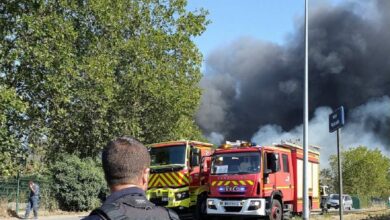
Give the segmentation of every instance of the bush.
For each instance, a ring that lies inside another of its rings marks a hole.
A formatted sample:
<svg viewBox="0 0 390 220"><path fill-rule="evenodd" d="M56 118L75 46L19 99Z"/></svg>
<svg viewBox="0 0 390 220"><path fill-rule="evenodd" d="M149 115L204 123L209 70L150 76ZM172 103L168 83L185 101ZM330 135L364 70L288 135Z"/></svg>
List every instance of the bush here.
<svg viewBox="0 0 390 220"><path fill-rule="evenodd" d="M51 168L51 172L53 175L53 188L57 200L61 209L68 211L83 211L90 210L100 205L99 197L103 196L107 190L103 172L100 164L96 163L92 158L81 159L74 155L65 155L62 160L56 162Z"/></svg>

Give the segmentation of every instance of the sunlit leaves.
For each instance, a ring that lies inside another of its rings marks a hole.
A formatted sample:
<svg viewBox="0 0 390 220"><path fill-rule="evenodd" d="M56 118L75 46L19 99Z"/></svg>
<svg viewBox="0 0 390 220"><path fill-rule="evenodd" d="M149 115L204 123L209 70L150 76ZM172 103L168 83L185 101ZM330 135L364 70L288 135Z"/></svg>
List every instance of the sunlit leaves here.
<svg viewBox="0 0 390 220"><path fill-rule="evenodd" d="M377 149L370 149L360 145L359 147L346 150L342 152L342 164L343 188L345 193L353 194L355 195L364 196L368 198L386 196L390 191L390 181L389 177L390 165L390 159ZM338 189L337 180L338 182L337 175L338 165L336 156L332 156L330 160L333 173L335 189Z"/></svg>
<svg viewBox="0 0 390 220"><path fill-rule="evenodd" d="M158 0L136 1L118 0L114 2L106 0L96 1L42 1L18 1L0 3L0 21L4 28L0 32L0 83L15 92L15 96L25 107L22 118L6 118L10 124L20 136L14 140L26 145L30 154L44 154L37 158L45 162L53 162L60 153L72 153L81 157L96 156L107 141L119 135L132 135L147 143L182 138L200 138L201 135L193 120L193 116L198 107L200 96L199 82L200 78L201 55L192 40L203 32L207 23L205 11L187 12L185 0ZM17 109L8 103L8 109Z"/></svg>

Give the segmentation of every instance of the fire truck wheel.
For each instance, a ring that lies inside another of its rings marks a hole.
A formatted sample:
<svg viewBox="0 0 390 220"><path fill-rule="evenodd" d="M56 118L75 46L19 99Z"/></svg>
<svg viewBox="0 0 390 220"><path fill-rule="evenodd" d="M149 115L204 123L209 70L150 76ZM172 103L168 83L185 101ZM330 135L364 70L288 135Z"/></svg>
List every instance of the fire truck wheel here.
<svg viewBox="0 0 390 220"><path fill-rule="evenodd" d="M207 208L207 203L206 205L207 200L207 196L204 194L202 194L198 196L196 208L195 213L195 219L198 220L204 220L208 219L207 216L206 210Z"/></svg>
<svg viewBox="0 0 390 220"><path fill-rule="evenodd" d="M272 202L271 210L269 215L269 219L272 220L282 220L283 215L283 211L282 206L279 200L275 199Z"/></svg>

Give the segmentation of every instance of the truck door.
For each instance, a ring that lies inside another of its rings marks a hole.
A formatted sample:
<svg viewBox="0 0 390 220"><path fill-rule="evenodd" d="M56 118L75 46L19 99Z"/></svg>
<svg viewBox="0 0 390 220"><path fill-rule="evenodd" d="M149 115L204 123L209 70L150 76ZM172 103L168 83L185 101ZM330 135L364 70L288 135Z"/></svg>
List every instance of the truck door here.
<svg viewBox="0 0 390 220"><path fill-rule="evenodd" d="M200 184L200 170L201 154L201 150L198 148L192 146L191 148L190 155L190 182L191 180L190 184L191 186L198 187Z"/></svg>
<svg viewBox="0 0 390 220"><path fill-rule="evenodd" d="M280 170L280 162L278 153L277 153L270 151L266 151L264 157L264 176L263 180L264 186L263 185L264 196L268 196L275 190L277 185L276 178L277 172L281 171Z"/></svg>
<svg viewBox="0 0 390 220"><path fill-rule="evenodd" d="M291 173L292 173L291 160L291 159L288 153L283 153L282 151L280 159L281 164L281 168L277 175L277 188L282 191L283 195L285 201L291 201L293 198L293 191L294 193L293 186L293 181Z"/></svg>

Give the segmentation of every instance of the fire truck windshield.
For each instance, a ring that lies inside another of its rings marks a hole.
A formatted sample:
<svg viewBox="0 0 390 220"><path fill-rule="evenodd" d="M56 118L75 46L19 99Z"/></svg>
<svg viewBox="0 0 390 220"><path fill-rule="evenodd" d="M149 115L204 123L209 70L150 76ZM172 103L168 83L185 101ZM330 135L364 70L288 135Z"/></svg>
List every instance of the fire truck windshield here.
<svg viewBox="0 0 390 220"><path fill-rule="evenodd" d="M185 163L185 158L186 146L184 145L178 145L174 146L158 147L151 148L150 152L151 158L151 166L170 165L184 165Z"/></svg>
<svg viewBox="0 0 390 220"><path fill-rule="evenodd" d="M258 173L260 170L260 153L256 152L246 152L244 153L234 153L218 154L214 156L212 163L211 174L219 175L222 174L243 174Z"/></svg>

